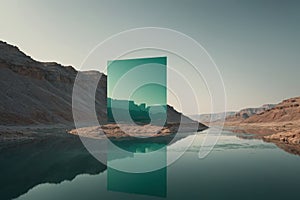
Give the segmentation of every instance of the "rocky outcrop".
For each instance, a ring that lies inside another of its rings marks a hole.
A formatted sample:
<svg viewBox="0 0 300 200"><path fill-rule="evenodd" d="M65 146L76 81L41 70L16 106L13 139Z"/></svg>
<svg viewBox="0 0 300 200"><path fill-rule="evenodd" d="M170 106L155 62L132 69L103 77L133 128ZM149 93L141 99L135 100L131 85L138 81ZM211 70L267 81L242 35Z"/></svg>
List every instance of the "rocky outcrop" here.
<svg viewBox="0 0 300 200"><path fill-rule="evenodd" d="M270 123L271 122L278 124L284 123L280 129L278 129L277 133L273 134L269 136L264 136L264 139L270 141L277 141L288 144L295 145L299 145L300 143L300 97L295 97L293 98L287 99L278 104L273 108L265 112L258 116L254 116L248 119L248 122Z"/></svg>
<svg viewBox="0 0 300 200"><path fill-rule="evenodd" d="M270 141L278 141L289 144L299 145L300 143L300 130L295 129L295 130L288 131L284 132L281 132L267 136L264 136L264 139Z"/></svg>

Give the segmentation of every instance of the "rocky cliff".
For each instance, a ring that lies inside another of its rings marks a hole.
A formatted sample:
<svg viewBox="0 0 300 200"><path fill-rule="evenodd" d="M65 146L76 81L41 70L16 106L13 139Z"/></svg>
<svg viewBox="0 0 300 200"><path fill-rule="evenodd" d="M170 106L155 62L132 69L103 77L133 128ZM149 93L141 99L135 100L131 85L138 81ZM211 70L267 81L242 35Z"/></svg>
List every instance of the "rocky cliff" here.
<svg viewBox="0 0 300 200"><path fill-rule="evenodd" d="M251 123L270 122L284 122L295 121L300 120L300 97L296 97L288 99L287 99L278 104L277 104L270 109L268 109L257 114L252 116L245 120L245 122Z"/></svg>
<svg viewBox="0 0 300 200"><path fill-rule="evenodd" d="M72 93L74 80L78 72L72 66L63 66L59 64L51 62L39 62L32 59L19 50L19 49L4 42L0 42L0 98L1 102L0 109L0 125L18 125L41 124L51 124L60 123L64 124L72 122ZM96 105L104 105L106 92L106 78L104 75L99 84L97 102L96 100ZM96 77L102 75L98 72L80 72L89 74L90 78ZM100 116L104 116L104 108L97 111Z"/></svg>
<svg viewBox="0 0 300 200"><path fill-rule="evenodd" d="M77 73L81 73L86 76L86 81L82 81L80 85L83 94L89 86L89 80L101 78L97 86L95 105L98 119L101 123L106 123L106 76L96 71L89 71L79 72L70 66L63 66L57 63L51 62L39 62L26 55L16 47L0 41L0 102L0 125L21 125L44 124L72 124L73 120L72 109L72 96L73 86ZM170 106L168 106L168 121L175 122L179 122L181 115L186 123L195 123L196 122L179 113ZM205 128L206 126L199 124L200 127Z"/></svg>

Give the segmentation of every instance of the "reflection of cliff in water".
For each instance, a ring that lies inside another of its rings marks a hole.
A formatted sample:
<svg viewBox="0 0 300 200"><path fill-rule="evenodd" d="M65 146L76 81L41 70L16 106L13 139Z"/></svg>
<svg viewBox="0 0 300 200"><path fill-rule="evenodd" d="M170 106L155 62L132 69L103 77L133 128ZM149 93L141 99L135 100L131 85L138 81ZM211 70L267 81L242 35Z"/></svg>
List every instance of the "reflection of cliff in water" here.
<svg viewBox="0 0 300 200"><path fill-rule="evenodd" d="M265 140L263 141L270 142L274 143L277 147L278 147L286 152L288 152L288 153L300 156L300 146L296 144L289 144L279 141Z"/></svg>
<svg viewBox="0 0 300 200"><path fill-rule="evenodd" d="M0 154L0 160L1 164L0 169L0 193L1 199L5 200L15 198L25 193L29 190L37 185L44 183L59 183L66 180L71 180L80 174L98 174L104 171L107 167L94 158L86 149L78 136L68 135L61 133L54 136L42 136L28 142L18 143L14 142L9 145L6 143L1 143ZM128 152L125 157L132 157L134 152L144 153L158 150L164 145L173 143L174 142L168 143L170 138L166 137L162 137L154 141L150 141L145 139L125 141L114 141L116 145ZM125 159L124 154L116 154L109 159ZM183 135L180 139L184 137Z"/></svg>
<svg viewBox="0 0 300 200"><path fill-rule="evenodd" d="M59 183L65 180L73 180L77 175L86 173L91 174L97 174L105 170L106 166L102 164L89 154L77 136L68 136L54 137L45 137L34 140L27 143L16 145L10 148L2 149L0 153L0 178L1 176L0 185L0 195L3 200L15 198L25 193L30 189L39 184L44 183Z"/></svg>
<svg viewBox="0 0 300 200"><path fill-rule="evenodd" d="M300 146L296 144L289 144L281 141L273 140L264 139L263 136L266 135L271 135L261 130L262 134L254 134L242 133L238 133L237 132L236 137L243 139L249 139L247 140L256 139L260 139L264 141L265 142L272 143L276 145L279 148L283 150L288 153L300 156Z"/></svg>

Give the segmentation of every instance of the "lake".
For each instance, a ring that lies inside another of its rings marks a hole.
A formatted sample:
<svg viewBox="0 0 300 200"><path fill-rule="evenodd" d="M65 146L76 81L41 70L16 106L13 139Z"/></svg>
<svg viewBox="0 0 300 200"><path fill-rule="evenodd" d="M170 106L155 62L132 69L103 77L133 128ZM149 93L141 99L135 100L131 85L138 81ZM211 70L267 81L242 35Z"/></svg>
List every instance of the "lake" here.
<svg viewBox="0 0 300 200"><path fill-rule="evenodd" d="M79 139L75 136L51 137L10 145L1 149L0 160L1 164L0 171L1 178L0 183L0 198L4 200L8 199L31 200L64 199L68 200L85 199L120 199L124 200L145 199L245 199L295 199L299 198L300 170L300 156L287 153L273 144L256 139L245 139L237 137L235 133L224 131L211 153L203 159L198 159L198 153L205 134L198 133L193 143L183 156L156 176L152 176L150 183L133 185L146 193L136 194L132 193L132 188L122 192L114 191L108 187L107 177L110 172L107 167L99 162L87 152ZM170 154L183 151L185 144L194 135L190 135L174 143ZM125 185L131 184L134 177L126 176L121 183ZM164 188L156 194L151 195L153 188ZM148 177L141 176L136 178L140 180ZM162 191L165 195L159 196Z"/></svg>

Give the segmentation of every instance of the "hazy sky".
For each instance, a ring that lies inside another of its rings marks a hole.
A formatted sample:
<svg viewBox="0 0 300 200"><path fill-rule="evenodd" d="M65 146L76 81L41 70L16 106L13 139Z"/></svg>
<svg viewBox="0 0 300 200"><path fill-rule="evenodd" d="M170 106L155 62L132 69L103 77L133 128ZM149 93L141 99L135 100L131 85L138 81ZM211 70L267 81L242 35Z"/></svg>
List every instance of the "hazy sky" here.
<svg viewBox="0 0 300 200"><path fill-rule="evenodd" d="M26 53L38 60L45 61L56 61L65 65L71 65L77 68L93 47L108 37L121 31L137 27L152 26L170 28L184 33L195 39L209 52L219 68L225 83L228 101L228 110L237 110L244 107L258 106L264 103L275 103L283 99L300 95L299 83L300 67L299 63L300 43L300 1L266 1L262 0L256 1L252 0L238 1L223 0L213 1L184 1L164 0L160 1L126 0L115 1L111 0L103 1L67 1L53 0L49 1L35 0L20 1L8 0L1 1L0 16L0 39L17 46Z"/></svg>
<svg viewBox="0 0 300 200"><path fill-rule="evenodd" d="M157 105L166 105L167 101L166 94L167 96L166 87L167 83L166 76L167 71L166 69L167 57L156 57L154 58L137 59L133 59L119 60L109 61L108 66L107 73L108 77L107 82L107 96L114 99L123 100L133 100L137 104L145 103L146 106Z"/></svg>

